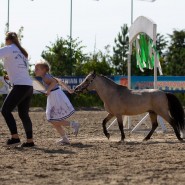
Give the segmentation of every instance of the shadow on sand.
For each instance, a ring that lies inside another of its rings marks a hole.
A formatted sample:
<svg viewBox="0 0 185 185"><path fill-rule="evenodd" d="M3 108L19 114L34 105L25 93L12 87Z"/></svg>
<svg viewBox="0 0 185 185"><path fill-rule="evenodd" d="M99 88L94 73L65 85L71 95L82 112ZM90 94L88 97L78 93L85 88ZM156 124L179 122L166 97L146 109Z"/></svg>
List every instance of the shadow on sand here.
<svg viewBox="0 0 185 185"><path fill-rule="evenodd" d="M94 146L89 144L84 144L80 142L76 143L72 143L71 145L72 147L81 148L90 148Z"/></svg>
<svg viewBox="0 0 185 185"><path fill-rule="evenodd" d="M53 149L43 148L36 145L37 146L35 146L31 148L29 148L29 150L31 149L33 151L41 151L48 154L75 154L77 153L68 149L62 149L64 148L57 149ZM93 145L85 144L78 142L80 143L73 143L69 145L64 145L72 148L74 147L77 148L89 148L93 147ZM16 147L13 148L19 151L25 152L28 151L28 148Z"/></svg>
<svg viewBox="0 0 185 185"><path fill-rule="evenodd" d="M69 150L64 149L66 150L63 149L51 149L39 147L37 146L33 146L35 147L29 148L29 152L30 150L33 151L39 151L49 154L76 154L76 152ZM28 148L16 147L13 148L15 149L22 152L27 152L28 150Z"/></svg>
<svg viewBox="0 0 185 185"><path fill-rule="evenodd" d="M177 141L179 140L173 141L166 141L160 140L162 141L157 140L159 141L154 140L151 140L147 141L129 141L119 142L121 141L115 142L111 142L111 144L122 145L150 145L165 144L176 144L174 145L179 144L185 144L185 141Z"/></svg>

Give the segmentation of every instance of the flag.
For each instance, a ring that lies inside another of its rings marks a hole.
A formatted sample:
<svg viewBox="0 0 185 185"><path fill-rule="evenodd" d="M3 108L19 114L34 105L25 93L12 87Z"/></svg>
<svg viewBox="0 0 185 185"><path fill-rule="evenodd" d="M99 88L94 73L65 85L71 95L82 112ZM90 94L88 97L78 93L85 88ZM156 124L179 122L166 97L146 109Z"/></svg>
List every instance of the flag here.
<svg viewBox="0 0 185 185"><path fill-rule="evenodd" d="M151 69L153 69L155 64L155 54L156 56L157 67L158 69L161 76L162 74L162 70L159 59L160 57L158 51L157 53L156 45L154 45L154 44L151 38L150 38L145 34L141 33L136 39L136 53L137 67L143 72L144 72L144 68Z"/></svg>

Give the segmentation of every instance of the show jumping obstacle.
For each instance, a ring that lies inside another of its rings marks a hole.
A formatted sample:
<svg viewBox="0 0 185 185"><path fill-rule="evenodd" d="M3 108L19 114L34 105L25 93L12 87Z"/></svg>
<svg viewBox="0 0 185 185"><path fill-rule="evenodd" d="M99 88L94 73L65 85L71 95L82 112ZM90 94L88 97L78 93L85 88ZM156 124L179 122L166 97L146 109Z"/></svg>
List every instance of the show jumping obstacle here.
<svg viewBox="0 0 185 185"><path fill-rule="evenodd" d="M131 88L131 61L132 49L133 43L135 43L136 49L137 65L140 69L143 73L144 72L144 68L154 69L154 79L153 86L154 84L154 89L157 89L157 67L161 76L162 75L162 71L158 55L156 48L156 43L157 27L156 23L149 19L143 16L139 16L134 22L131 26L129 30L129 44L128 65L128 88L132 89ZM146 114L137 125L133 128L131 128L131 117L126 117L125 115L123 123L125 128L128 123L127 129L131 130L131 132L140 131L141 131L140 127L146 120L149 116L149 114ZM165 126L162 118L158 116L158 120L159 124L160 125L163 132L167 130ZM117 122L116 118L109 126L107 129L110 129L112 125L113 125Z"/></svg>

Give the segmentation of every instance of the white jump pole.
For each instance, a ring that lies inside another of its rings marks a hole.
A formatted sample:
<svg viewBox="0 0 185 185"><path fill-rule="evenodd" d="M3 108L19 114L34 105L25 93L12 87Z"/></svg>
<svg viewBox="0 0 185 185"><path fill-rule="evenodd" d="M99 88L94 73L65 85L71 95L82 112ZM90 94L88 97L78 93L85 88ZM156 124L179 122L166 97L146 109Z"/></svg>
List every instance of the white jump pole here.
<svg viewBox="0 0 185 185"><path fill-rule="evenodd" d="M129 42L129 48L128 61L127 65L128 63L128 88L131 89L131 62L132 48L132 43ZM131 117L129 116L127 116L128 125L128 129L131 129Z"/></svg>
<svg viewBox="0 0 185 185"><path fill-rule="evenodd" d="M131 132L137 131L144 121L146 121L147 117L148 119L149 114L146 114L134 128L133 128Z"/></svg>
<svg viewBox="0 0 185 185"><path fill-rule="evenodd" d="M107 127L107 131L108 130L117 122L117 118L113 120L111 124ZM124 127L126 127L126 125L128 117L126 116L124 116L123 123ZM128 129L130 129L129 127Z"/></svg>
<svg viewBox="0 0 185 185"><path fill-rule="evenodd" d="M117 121L117 119L114 119L111 124L107 127L107 129L108 131L110 127L114 125Z"/></svg>

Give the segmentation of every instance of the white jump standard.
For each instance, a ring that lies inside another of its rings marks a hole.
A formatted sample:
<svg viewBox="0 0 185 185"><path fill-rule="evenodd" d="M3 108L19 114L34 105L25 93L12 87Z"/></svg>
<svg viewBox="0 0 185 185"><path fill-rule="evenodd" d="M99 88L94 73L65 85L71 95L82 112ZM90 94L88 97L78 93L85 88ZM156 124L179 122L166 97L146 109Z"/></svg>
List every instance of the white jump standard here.
<svg viewBox="0 0 185 185"><path fill-rule="evenodd" d="M154 79L153 86L154 84L154 89L157 89L157 69L159 69L159 73L162 74L162 71L158 57L157 58L156 47L155 49L156 43L157 27L156 23L149 19L143 16L141 16L137 18L131 26L129 30L129 45L128 64L128 88L131 89L131 64L132 46L133 44L136 40L136 49L139 54L139 50L141 50L143 46L141 45L142 46L139 45L138 36L141 34L145 34L150 38L152 43L150 43L149 54L148 60L152 60L152 54L154 59L153 63L154 63L152 67L151 64L145 59L146 60L142 62L144 63L143 65L145 66L147 62L150 64L148 64L150 68L150 69L154 68ZM147 118L148 118L149 114L148 114L133 128L131 128L131 117L127 117L127 121L128 125L127 127L129 130L132 129L132 132L137 131L138 131L140 127ZM158 118L158 121L161 127L163 132L164 132L167 130L165 126L162 118ZM138 56L137 59L137 63L139 68L144 72L144 71L139 61ZM115 123L116 123L117 120L116 119L109 125L108 129ZM126 122L125 120L124 122L124 126L126 127ZM125 117L124 116L124 121L125 119ZM152 47L153 45L153 49Z"/></svg>

